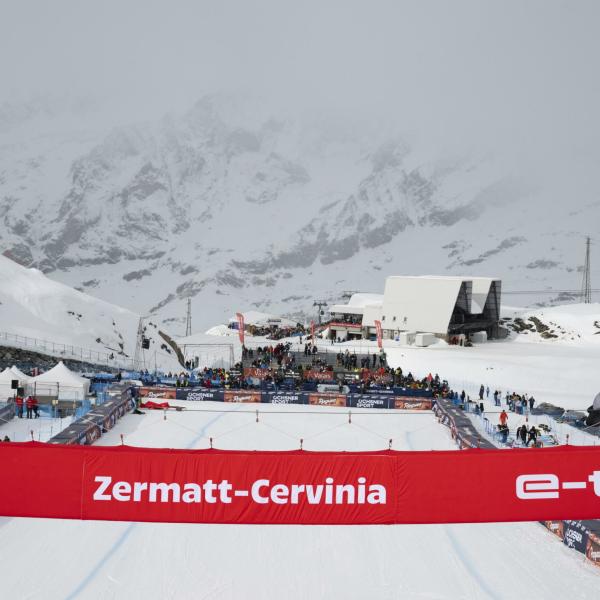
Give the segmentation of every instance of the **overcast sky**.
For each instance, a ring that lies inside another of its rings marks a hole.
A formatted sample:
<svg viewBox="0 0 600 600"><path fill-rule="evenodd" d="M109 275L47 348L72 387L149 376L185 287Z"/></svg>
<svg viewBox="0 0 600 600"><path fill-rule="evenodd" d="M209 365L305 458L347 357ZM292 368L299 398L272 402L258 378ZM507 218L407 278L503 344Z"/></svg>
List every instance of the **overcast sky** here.
<svg viewBox="0 0 600 600"><path fill-rule="evenodd" d="M0 0L0 96L4 99L23 98L33 93L87 95L132 113L183 109L205 92L235 90L260 95L285 108L325 107L354 115L377 114L403 126L443 137L517 139L543 148L557 143L572 155L594 149L600 132L600 0L570 0L376 1L355 2L260 0L170 1Z"/></svg>

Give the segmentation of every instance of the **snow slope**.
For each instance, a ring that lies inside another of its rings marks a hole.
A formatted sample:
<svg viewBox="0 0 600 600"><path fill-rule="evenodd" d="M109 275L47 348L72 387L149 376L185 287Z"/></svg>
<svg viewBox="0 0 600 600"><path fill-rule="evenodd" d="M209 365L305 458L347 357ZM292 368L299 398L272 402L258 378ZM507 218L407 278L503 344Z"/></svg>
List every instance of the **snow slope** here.
<svg viewBox="0 0 600 600"><path fill-rule="evenodd" d="M364 599L472 599L529 598L533 600L553 598L595 599L600 581L600 572L561 544L539 525L534 523L437 526L319 526L240 526L90 522L3 518L0 528L0 552L3 557L3 595L8 598L79 599L87 598L253 600L264 598L317 599L324 598ZM121 432L130 445L203 448L211 436L219 448L289 449L297 447L301 435L312 450L372 449L385 447L389 436L397 449L449 449L454 446L448 432L429 414L354 413L351 426L343 410L336 414L317 409L309 414L297 414L298 407L261 405L261 420L257 425L252 407L177 402L189 409L214 409L218 412L169 413L165 422L161 412L126 416L99 443L119 444Z"/></svg>
<svg viewBox="0 0 600 600"><path fill-rule="evenodd" d="M0 254L0 344L20 346L57 356L66 351L69 358L77 358L81 348L81 359L106 363L110 353L114 358L107 362L130 368L135 352L139 315L115 305L95 298L52 280L36 269L27 269ZM179 366L174 354L159 335L157 326L148 319L146 323L146 336L150 339L151 347L147 352L148 368L154 368L154 352L156 352L158 366L168 370L178 370ZM48 344L40 345L25 341L24 337L46 340Z"/></svg>

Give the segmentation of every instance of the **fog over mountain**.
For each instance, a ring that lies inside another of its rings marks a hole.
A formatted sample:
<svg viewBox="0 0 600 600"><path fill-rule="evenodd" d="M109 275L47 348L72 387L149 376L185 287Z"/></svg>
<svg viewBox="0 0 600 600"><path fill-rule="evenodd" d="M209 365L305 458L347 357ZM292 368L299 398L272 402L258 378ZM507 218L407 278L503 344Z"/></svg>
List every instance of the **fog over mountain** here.
<svg viewBox="0 0 600 600"><path fill-rule="evenodd" d="M339 300L342 290L381 291L387 274L477 274L503 277L505 289L578 289L586 234L594 236L600 219L600 120L599 41L595 32L600 10L595 2L508 2L491 5L474 2L376 2L372 3L192 2L22 3L8 2L0 23L0 65L3 75L0 110L0 249L23 264L37 266L51 277L165 322L177 334L183 326L186 299L192 297L195 329L202 329L240 309L255 308L305 318L314 299ZM529 303L569 298L559 294L524 298ZM600 261L593 258L592 281L600 281Z"/></svg>

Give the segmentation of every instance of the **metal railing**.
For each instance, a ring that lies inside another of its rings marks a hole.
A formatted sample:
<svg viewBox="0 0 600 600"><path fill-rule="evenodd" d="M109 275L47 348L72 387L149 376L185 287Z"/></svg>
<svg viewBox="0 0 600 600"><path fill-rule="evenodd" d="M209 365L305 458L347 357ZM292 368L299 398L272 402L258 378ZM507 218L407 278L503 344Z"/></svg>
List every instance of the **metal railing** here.
<svg viewBox="0 0 600 600"><path fill-rule="evenodd" d="M130 370L134 370L134 363L133 358L124 357L116 353L103 352L73 345L69 345L37 338L30 337L4 332L0 332L0 345L13 347L19 349L30 350L52 356L84 363L88 363L105 366L112 368L122 368Z"/></svg>

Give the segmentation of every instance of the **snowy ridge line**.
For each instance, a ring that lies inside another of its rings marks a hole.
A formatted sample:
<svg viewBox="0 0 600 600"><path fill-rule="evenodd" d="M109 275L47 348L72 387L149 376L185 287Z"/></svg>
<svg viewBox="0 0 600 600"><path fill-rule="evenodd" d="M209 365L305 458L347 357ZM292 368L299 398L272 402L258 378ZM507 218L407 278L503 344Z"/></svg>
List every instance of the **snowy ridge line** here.
<svg viewBox="0 0 600 600"><path fill-rule="evenodd" d="M106 432L114 427L117 421L135 406L135 402L131 393L131 387L113 386L112 390L118 392L118 395L102 404L75 421L48 441L47 443L72 445L74 444L91 445Z"/></svg>
<svg viewBox="0 0 600 600"><path fill-rule="evenodd" d="M105 366L111 368L123 367L127 369L132 369L133 365L133 359L127 359L119 360L116 355L112 353L115 358L111 359L111 354L73 345L64 344L38 338L34 338L6 332L0 332L0 345L22 349L30 350L51 356L55 356L72 360ZM4 342L11 342L10 345Z"/></svg>

